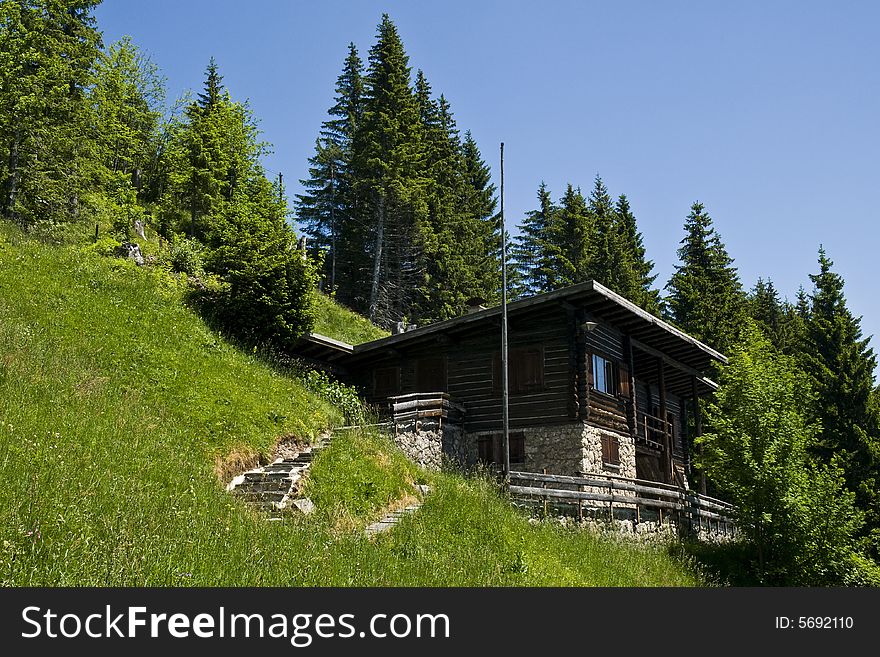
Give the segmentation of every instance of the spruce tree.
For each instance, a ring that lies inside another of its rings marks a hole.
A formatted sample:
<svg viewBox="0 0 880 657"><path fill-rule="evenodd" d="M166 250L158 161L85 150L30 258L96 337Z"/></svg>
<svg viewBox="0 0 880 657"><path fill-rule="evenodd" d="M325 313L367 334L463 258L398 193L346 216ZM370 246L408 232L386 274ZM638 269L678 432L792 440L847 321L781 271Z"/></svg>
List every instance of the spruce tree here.
<svg viewBox="0 0 880 657"><path fill-rule="evenodd" d="M666 301L670 319L682 329L721 352L728 350L736 343L742 330L745 314L744 295L737 271L713 225L712 220L701 203L695 201L684 225L686 236L682 239L678 254L680 262L666 287L669 292Z"/></svg>
<svg viewBox="0 0 880 657"><path fill-rule="evenodd" d="M619 226L619 218L607 189L601 178L597 175L589 199L588 208L594 224L588 267L585 273L587 278L591 278L612 290L628 298L637 302L633 297L637 295L638 284L633 266L633 260L628 251L624 240L626 236Z"/></svg>
<svg viewBox="0 0 880 657"><path fill-rule="evenodd" d="M551 227L557 208L553 202L546 183L542 181L537 191L538 208L528 212L519 227L519 234L515 236L511 251L511 259L522 286L519 296L530 296L551 290L556 276L555 264L550 255Z"/></svg>
<svg viewBox="0 0 880 657"><path fill-rule="evenodd" d="M801 359L818 395L814 416L822 428L819 438L813 446L813 451L821 461L828 463L838 458L844 469L848 487L856 494L857 503L866 512L868 525L874 533L875 555L880 544L880 497L877 492L880 479L880 423L872 399L874 388L873 373L877 359L869 343L870 338L863 338L859 318L853 316L846 303L843 278L832 270L833 263L820 246L819 253L820 273L809 276L814 286L810 299L809 317L806 322L806 345Z"/></svg>
<svg viewBox="0 0 880 657"><path fill-rule="evenodd" d="M659 291L652 287L658 274L652 274L654 263L646 258L646 250L644 246L642 234L638 231L636 219L626 196L622 194L618 197L615 207L615 212L620 236L624 253L628 258L632 275L630 280L633 284L631 289L621 292L627 298L652 313L659 314L660 308Z"/></svg>
<svg viewBox="0 0 880 657"><path fill-rule="evenodd" d="M353 138L363 111L363 65L355 46L351 42L342 72L337 79L334 104L328 112L331 118L323 123L315 148L315 153L309 160L309 178L301 181L306 191L296 197L297 216L310 240L312 254L323 253L323 289L328 292L336 292L340 300L351 302L353 283L362 277L367 265L364 259L363 245L365 240L363 227L357 223L352 190L352 158Z"/></svg>
<svg viewBox="0 0 880 657"><path fill-rule="evenodd" d="M592 239L594 235L594 217L588 213L587 204L580 190L569 183L565 193L559 202L557 211L551 215L547 252L550 259L552 271L548 279L548 290L558 289L587 280L590 271Z"/></svg>
<svg viewBox="0 0 880 657"><path fill-rule="evenodd" d="M495 185L491 183L491 170L483 159L476 142L470 132L466 130L461 149L461 161L463 184L463 200L464 212L470 223L473 234L473 253L469 256L477 285L472 295L486 299L489 303L500 302L501 278L500 251L500 222L496 212L497 202ZM515 276L509 276L509 285L516 285Z"/></svg>
<svg viewBox="0 0 880 657"><path fill-rule="evenodd" d="M423 249L429 237L425 222L426 208L424 192L422 131L418 105L412 89L409 62L395 25L385 13L378 28L377 41L370 50L365 78L363 118L355 134L353 151L354 187L359 221L368 227L364 249L371 261L370 270L354 294L371 319L387 326L404 318L424 280L425 265Z"/></svg>

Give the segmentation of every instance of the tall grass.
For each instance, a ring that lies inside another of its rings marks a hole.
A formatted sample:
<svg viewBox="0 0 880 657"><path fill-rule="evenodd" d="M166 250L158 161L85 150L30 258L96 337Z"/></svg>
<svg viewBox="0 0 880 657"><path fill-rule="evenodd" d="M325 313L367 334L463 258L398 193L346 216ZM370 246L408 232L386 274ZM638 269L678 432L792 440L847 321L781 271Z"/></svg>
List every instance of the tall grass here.
<svg viewBox="0 0 880 657"><path fill-rule="evenodd" d="M169 275L97 256L82 249L30 243L0 224L0 585L230 586L275 585L665 585L701 583L689 569L657 549L644 549L545 525L534 527L500 499L489 482L419 472L386 439L355 432L340 432L314 465L309 491L319 508L314 515L272 522L225 492L215 470L216 460L232 452L267 457L278 438L291 435L305 442L342 419L338 409L258 358L229 345L181 303L182 291ZM394 531L370 540L359 529L414 491L412 483L429 479L434 490L418 513L406 518Z"/></svg>

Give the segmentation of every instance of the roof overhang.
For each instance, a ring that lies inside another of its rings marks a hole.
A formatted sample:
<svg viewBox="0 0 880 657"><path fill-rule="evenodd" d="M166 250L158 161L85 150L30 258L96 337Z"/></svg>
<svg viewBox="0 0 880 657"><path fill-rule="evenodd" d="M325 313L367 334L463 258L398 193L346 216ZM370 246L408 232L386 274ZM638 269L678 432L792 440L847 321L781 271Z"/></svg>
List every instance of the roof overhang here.
<svg viewBox="0 0 880 657"><path fill-rule="evenodd" d="M699 394L716 389L718 385L705 376L713 363L728 363L724 355L677 328L646 311L597 282L590 280L573 286L508 303L508 316L512 321L545 308L559 305L580 310L611 325L623 334L631 337L636 351L637 369L647 370L647 358L662 358L670 367L666 374L667 379L681 394L688 396L695 377ZM500 320L501 305L351 347L350 355L345 357L346 363L376 358L408 348L429 343L446 336L482 329ZM637 365L640 360L643 364L642 369Z"/></svg>

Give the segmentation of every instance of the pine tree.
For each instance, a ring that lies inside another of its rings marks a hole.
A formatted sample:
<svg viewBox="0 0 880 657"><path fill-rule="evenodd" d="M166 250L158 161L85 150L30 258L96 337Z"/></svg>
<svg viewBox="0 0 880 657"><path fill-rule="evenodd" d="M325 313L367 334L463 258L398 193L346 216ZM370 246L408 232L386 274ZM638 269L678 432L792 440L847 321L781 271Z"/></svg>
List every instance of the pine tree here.
<svg viewBox="0 0 880 657"><path fill-rule="evenodd" d="M666 301L671 320L681 328L714 348L723 352L731 348L738 340L745 316L743 291L736 269L702 204L696 201L692 206L684 226L686 233L678 252L680 262L666 287L669 292Z"/></svg>
<svg viewBox="0 0 880 657"><path fill-rule="evenodd" d="M786 301L781 300L772 280L759 278L747 299L747 312L775 348L785 354L794 356L801 353L805 328L804 322L797 307ZM810 314L805 309L804 316Z"/></svg>
<svg viewBox="0 0 880 657"><path fill-rule="evenodd" d="M470 222L473 233L473 252L471 256L471 264L477 284L472 295L486 299L489 303L500 302L501 286L500 241L500 225L499 218L496 214L497 200L495 196L496 187L491 182L491 170L483 159L477 144L470 131L466 131L461 148L461 175L464 181L463 198L464 212ZM509 287L516 284L515 274L509 282Z"/></svg>
<svg viewBox="0 0 880 657"><path fill-rule="evenodd" d="M618 197L615 207L618 227L624 253L628 258L632 274L633 288L620 293L653 314L659 314L660 308L660 292L652 287L658 274L652 274L654 263L646 258L646 250L644 246L642 234L638 230L636 220L626 196L622 194Z"/></svg>
<svg viewBox="0 0 880 657"><path fill-rule="evenodd" d="M198 103L202 109L209 113L212 110L221 102L223 94L224 87L222 83L223 77L219 72L219 70L215 59L212 55L206 70L206 77L203 91L198 94Z"/></svg>
<svg viewBox="0 0 880 657"><path fill-rule="evenodd" d="M0 215L29 227L42 220L51 222L66 221L78 217L80 196L89 184L90 165L94 157L91 141L82 137L89 131L90 113L85 91L92 82L91 71L102 43L91 12L99 2L89 0L18 0L0 3L0 194Z"/></svg>
<svg viewBox="0 0 880 657"><path fill-rule="evenodd" d="M341 300L350 300L353 282L361 278L367 266L363 251L364 235L363 226L357 223L352 190L352 172L351 168L353 139L363 111L363 65L355 46L351 42L342 72L337 79L335 101L328 113L331 118L324 122L315 147L315 153L309 160L309 178L301 181L307 192L296 196L297 216L310 240L313 253L324 252L323 288L329 292L337 292Z"/></svg>
<svg viewBox="0 0 880 657"><path fill-rule="evenodd" d="M551 219L547 249L553 271L548 278L548 286L550 290L557 289L582 282L590 277L591 249L594 233L594 217L588 213L587 204L580 190L568 184L565 193L559 202L557 211L551 215Z"/></svg>
<svg viewBox="0 0 880 657"><path fill-rule="evenodd" d="M848 487L856 493L858 505L866 511L868 523L875 534L875 554L880 545L880 496L877 491L880 480L880 424L872 402L874 386L873 373L877 360L867 338L862 337L861 318L855 318L847 307L843 291L844 281L840 275L832 271L833 263L820 246L819 253L820 273L809 276L815 287L810 298L810 310L806 325L806 347L801 359L818 395L815 415L822 428L820 437L813 446L813 450L822 462L829 462L835 457L840 459L844 468Z"/></svg>
<svg viewBox="0 0 880 657"><path fill-rule="evenodd" d="M623 296L633 299L638 287L631 257L627 251L624 241L624 232L620 229L618 215L608 191L601 178L597 174L589 200L588 207L594 223L593 240L587 271L587 278L591 278Z"/></svg>
<svg viewBox="0 0 880 657"><path fill-rule="evenodd" d="M397 30L386 13L378 28L377 42L370 50L364 88L364 106L363 119L355 134L353 151L354 185L359 220L369 227L364 249L371 259L371 269L365 278L366 284L354 294L365 306L370 319L388 325L403 318L412 306L415 294L423 286L425 267L423 248L427 240L425 220L426 211L422 131L418 104L411 88L409 62Z"/></svg>
<svg viewBox="0 0 880 657"><path fill-rule="evenodd" d="M557 209L545 184L542 180L537 192L538 208L528 212L519 227L519 234L515 236L511 251L512 262L522 286L519 296L529 296L551 290L556 274L555 264L550 255L551 226Z"/></svg>

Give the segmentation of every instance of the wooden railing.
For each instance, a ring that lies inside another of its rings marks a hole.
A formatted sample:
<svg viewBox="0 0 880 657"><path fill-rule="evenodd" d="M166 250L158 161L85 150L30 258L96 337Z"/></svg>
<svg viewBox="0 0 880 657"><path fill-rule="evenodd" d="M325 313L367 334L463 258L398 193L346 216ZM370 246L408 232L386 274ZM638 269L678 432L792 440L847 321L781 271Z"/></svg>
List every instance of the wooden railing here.
<svg viewBox="0 0 880 657"><path fill-rule="evenodd" d="M671 436L673 431L672 424L666 420L643 412L638 412L636 420L636 443L660 450L664 449L665 441L665 436Z"/></svg>
<svg viewBox="0 0 880 657"><path fill-rule="evenodd" d="M389 409L393 422L397 423L415 419L434 418L441 422L444 417L454 421L460 421L466 412L464 406L452 400L447 392L430 392L428 393L412 393L395 397L389 398Z"/></svg>
<svg viewBox="0 0 880 657"><path fill-rule="evenodd" d="M691 526L715 522L727 532L733 527L734 507L729 503L668 484L607 474L588 474L579 477L516 471L511 471L509 492L513 498L530 501L538 500L576 506L578 515L582 518L584 511L606 511L612 519L616 511L631 510L636 521L640 521L643 509L656 510L658 517L662 523L664 513Z"/></svg>

